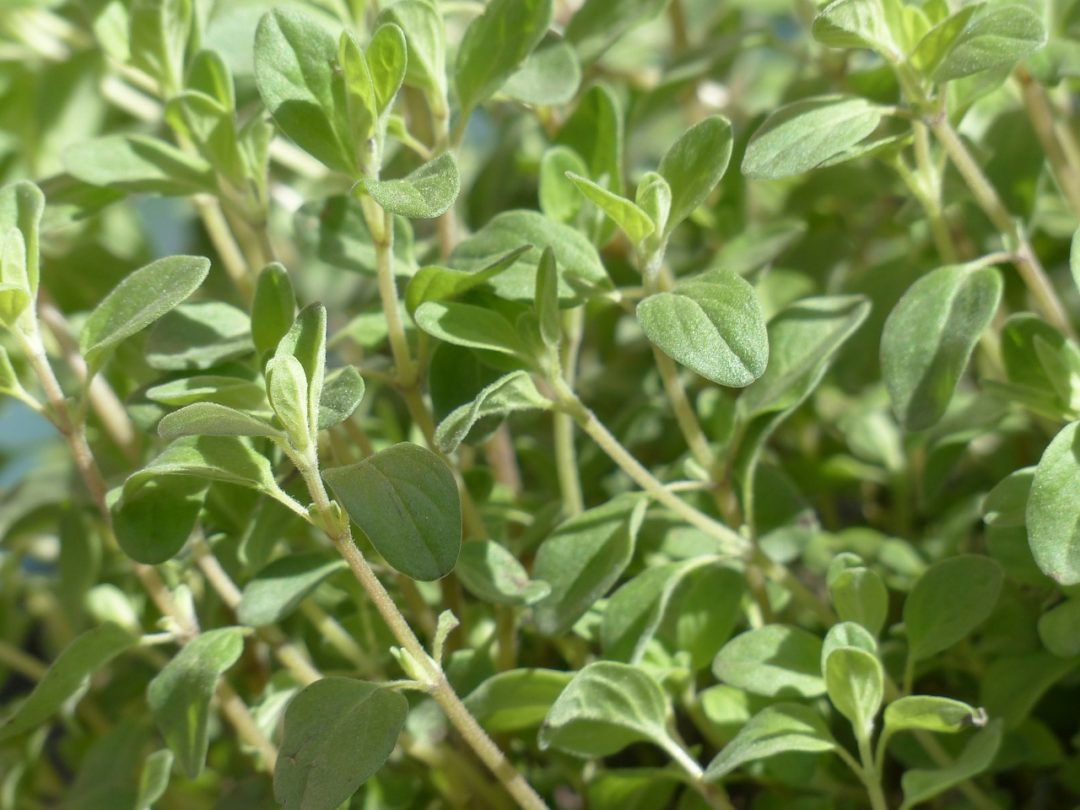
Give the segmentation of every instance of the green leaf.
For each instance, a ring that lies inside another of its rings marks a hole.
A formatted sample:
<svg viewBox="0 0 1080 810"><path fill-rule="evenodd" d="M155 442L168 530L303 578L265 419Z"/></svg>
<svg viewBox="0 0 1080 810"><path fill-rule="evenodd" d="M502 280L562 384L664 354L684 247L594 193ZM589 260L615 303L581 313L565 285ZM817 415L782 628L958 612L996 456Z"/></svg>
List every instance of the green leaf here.
<svg viewBox="0 0 1080 810"><path fill-rule="evenodd" d="M158 260L129 274L101 301L86 320L80 336L80 350L92 371L99 369L118 344L145 328L181 303L199 287L208 274L210 263L206 258L187 256L173 256Z"/></svg>
<svg viewBox="0 0 1080 810"><path fill-rule="evenodd" d="M821 666L823 673L830 654L839 649L856 649L877 656L877 641L865 628L853 622L841 621L830 627L822 644L821 661Z"/></svg>
<svg viewBox="0 0 1080 810"><path fill-rule="evenodd" d="M407 44L407 64L404 82L412 86L425 90L445 108L446 88L446 61L445 34L442 16L428 0L399 0L383 9L378 18L379 23L386 21L395 23L404 33Z"/></svg>
<svg viewBox="0 0 1080 810"><path fill-rule="evenodd" d="M414 313L414 320L421 329L434 337L452 344L469 348L485 350L514 356L525 362L529 361L529 352L522 340L517 329L500 313L488 308L451 301L428 301L420 305Z"/></svg>
<svg viewBox="0 0 1080 810"><path fill-rule="evenodd" d="M0 729L1 743L43 724L72 696L76 694L88 676L102 667L113 658L133 646L137 640L117 624L106 623L87 631L79 636L62 651L30 694L4 722Z"/></svg>
<svg viewBox="0 0 1080 810"><path fill-rule="evenodd" d="M582 757L598 757L609 756L636 742L649 741L666 748L672 744L666 731L667 699L654 678L639 668L619 663L602 661L587 665L577 673L550 709L540 730L539 741L541 749L554 748Z"/></svg>
<svg viewBox="0 0 1080 810"><path fill-rule="evenodd" d="M179 379L146 389L147 400L177 407L203 402L211 402L247 412L270 416L264 385L242 377L211 375L196 375Z"/></svg>
<svg viewBox="0 0 1080 810"><path fill-rule="evenodd" d="M499 213L473 235L459 243L451 255L451 265L471 273L490 266L494 261L522 245L532 245L533 249L521 255L512 266L491 279L489 283L499 297L514 301L532 302L535 294L535 272L543 249L551 247L560 271L559 298L562 305L577 301L582 288L609 289L611 282L595 248L586 237L573 228L550 219L535 211L515 210Z"/></svg>
<svg viewBox="0 0 1080 810"><path fill-rule="evenodd" d="M833 356L864 321L870 310L869 302L860 296L827 296L800 300L782 311L768 323L769 361L764 374L745 390L739 400L739 408L749 417L790 408L804 400L820 382Z"/></svg>
<svg viewBox="0 0 1080 810"><path fill-rule="evenodd" d="M982 725L986 722L985 713L959 701L942 697L916 695L902 697L892 702L885 708L884 719L885 733L890 735L897 732L908 730L921 730L939 733L955 733L973 727Z"/></svg>
<svg viewBox="0 0 1080 810"><path fill-rule="evenodd" d="M294 321L296 309L296 300L288 270L279 263L275 262L266 266L259 275L252 305L251 316L251 334L257 354L261 357L274 351L282 338L288 331Z"/></svg>
<svg viewBox="0 0 1080 810"><path fill-rule="evenodd" d="M947 266L933 271L916 281L901 298L887 318L881 341L882 374L898 419L907 430L920 430L932 426L943 416L979 337L989 324L1000 301L1003 283L999 272L993 268L973 268L969 266Z"/></svg>
<svg viewBox="0 0 1080 810"><path fill-rule="evenodd" d="M237 619L243 624L255 627L277 623L291 615L305 598L330 576L347 567L345 560L319 552L310 552L281 557L262 568L244 588L240 602L236 609Z"/></svg>
<svg viewBox="0 0 1080 810"><path fill-rule="evenodd" d="M903 49L897 41L903 9L899 0L835 0L818 13L813 22L812 32L815 39L828 46L838 48L868 48L876 51L889 61L895 62L903 57Z"/></svg>
<svg viewBox="0 0 1080 810"><path fill-rule="evenodd" d="M147 756L140 774L139 791L134 810L151 810L154 806L164 795L168 788L174 759L172 751L168 749L161 749Z"/></svg>
<svg viewBox="0 0 1080 810"><path fill-rule="evenodd" d="M0 255L0 321L10 329L14 330L19 319L31 306L32 301L29 289L29 281L26 263L26 247L21 231L14 229L9 230L0 247L2 251Z"/></svg>
<svg viewBox="0 0 1080 810"><path fill-rule="evenodd" d="M837 746L823 719L810 707L792 703L779 703L764 709L754 716L709 764L705 772L705 780L716 782L744 764L788 752L822 752L835 750Z"/></svg>
<svg viewBox="0 0 1080 810"><path fill-rule="evenodd" d="M192 25L193 11L191 0L133 0L129 13L130 27L129 47L132 64L145 72L156 80L165 96L173 95L182 85L186 46Z"/></svg>
<svg viewBox="0 0 1080 810"><path fill-rule="evenodd" d="M155 721L167 744L174 753L181 768L190 779L196 779L204 769L209 740L209 717L210 703L221 675L238 660L243 650L243 631L235 626L207 631L197 636L179 651L148 685L147 700Z"/></svg>
<svg viewBox="0 0 1080 810"><path fill-rule="evenodd" d="M466 439L475 425L485 418L495 416L503 417L510 413L525 410L550 408L552 403L538 392L530 374L524 371L515 371L500 378L486 387L470 402L458 407L440 422L435 434L436 445L443 453L451 453Z"/></svg>
<svg viewBox="0 0 1080 810"><path fill-rule="evenodd" d="M981 674L979 680L980 700L989 716L1002 720L1006 729L1017 729L1027 720L1035 707L1052 687L1075 670L1080 663L1076 658L1064 659L1043 651L1038 650L1022 654L997 657Z"/></svg>
<svg viewBox="0 0 1080 810"><path fill-rule="evenodd" d="M938 82L950 81L991 69L1011 66L1042 48L1047 43L1047 32L1040 13L1023 3L982 3L951 42L933 69L932 77Z"/></svg>
<svg viewBox="0 0 1080 810"><path fill-rule="evenodd" d="M1080 524L1080 503L1075 496L1080 483L1080 422L1073 422L1059 432L1044 452L1036 469L1027 503L1026 518L1030 548L1037 564L1044 573L1062 585L1068 586L1080 583L1080 533L1077 529Z"/></svg>
<svg viewBox="0 0 1080 810"><path fill-rule="evenodd" d="M202 402L189 405L165 416L158 424L158 434L164 439L174 439L186 436L261 436L273 438L284 438L283 434L269 423L238 410L211 402Z"/></svg>
<svg viewBox="0 0 1080 810"><path fill-rule="evenodd" d="M666 232L670 216L673 199L672 189L667 180L657 172L646 172L639 181L635 194L635 200L637 205L655 226L657 233L662 234ZM657 239L655 233L653 242Z"/></svg>
<svg viewBox="0 0 1080 810"><path fill-rule="evenodd" d="M683 576L663 619L661 634L666 647L689 654L692 670L697 671L708 667L721 647L730 637L741 617L742 600L745 593L744 575L740 572L723 566L697 567Z"/></svg>
<svg viewBox="0 0 1080 810"><path fill-rule="evenodd" d="M1042 615L1038 622L1038 633L1044 647L1056 656L1064 658L1074 658L1080 655L1080 599L1068 599Z"/></svg>
<svg viewBox="0 0 1080 810"><path fill-rule="evenodd" d="M539 328L541 340L550 352L557 351L562 339L562 328L558 297L558 268L551 247L543 251L537 270L536 293L534 303L534 312Z"/></svg>
<svg viewBox="0 0 1080 810"><path fill-rule="evenodd" d="M416 445L401 443L382 451L354 465L327 470L324 477L340 503L390 565L410 577L420 580L434 580L443 577L454 568L461 544L461 508L457 486L451 471L436 455Z"/></svg>
<svg viewBox="0 0 1080 810"><path fill-rule="evenodd" d="M599 82L585 92L573 112L563 125L556 139L556 144L570 148L584 160L588 172L579 172L604 185L614 193L621 193L623 188L623 117L619 99L611 88Z"/></svg>
<svg viewBox="0 0 1080 810"><path fill-rule="evenodd" d="M585 175L589 171L581 157L571 148L564 146L553 146L544 151L540 164L538 182L539 207L544 215L554 221L562 223L572 223L581 209L581 195L574 183L569 179L571 175Z"/></svg>
<svg viewBox="0 0 1080 810"><path fill-rule="evenodd" d="M853 647L841 647L828 654L824 668L824 678L829 699L840 713L850 721L858 739L869 740L873 731L876 716L880 708L884 690L884 677L882 667L876 656L864 650Z"/></svg>
<svg viewBox="0 0 1080 810"><path fill-rule="evenodd" d="M325 377L326 341L326 309L318 303L307 306L301 310L292 326L279 343L274 357L292 356L299 362L307 382L307 394L306 413L311 443L316 444L318 426L320 419L320 407Z"/></svg>
<svg viewBox="0 0 1080 810"><path fill-rule="evenodd" d="M546 669L531 668L511 670L499 673L486 680L465 698L464 703L476 720L490 733L511 733L536 727L540 725L557 699L572 679L573 673Z"/></svg>
<svg viewBox="0 0 1080 810"><path fill-rule="evenodd" d="M375 275L377 264L374 242L363 216L361 201L355 195L337 195L305 203L294 215L295 233L307 252L336 268ZM413 252L413 235L408 219L393 217L393 268L396 275L410 275L417 269Z"/></svg>
<svg viewBox="0 0 1080 810"><path fill-rule="evenodd" d="M981 2L961 8L935 25L921 37L910 57L911 64L925 76L929 77L949 52L960 35L964 31L973 15L981 8Z"/></svg>
<svg viewBox="0 0 1080 810"><path fill-rule="evenodd" d="M291 700L284 713L284 734L274 775L274 796L286 810L334 810L347 801L365 781L381 768L392 752L406 720L409 704L401 694L371 683L339 677L328 677L309 685Z"/></svg>
<svg viewBox="0 0 1080 810"><path fill-rule="evenodd" d="M455 572L464 587L475 597L491 604L504 605L530 605L546 597L550 592L550 587L546 582L530 579L527 571L509 551L500 544L489 541L471 541L463 544Z"/></svg>
<svg viewBox="0 0 1080 810"><path fill-rule="evenodd" d="M201 301L182 304L159 319L153 326L146 340L145 353L147 363L153 368L165 371L188 370L204 370L251 353L252 347L250 320L242 310L220 301Z"/></svg>
<svg viewBox="0 0 1080 810"><path fill-rule="evenodd" d="M408 58L405 34L397 24L385 23L377 27L368 46L366 57L370 71L378 111L380 115L390 108L404 80Z"/></svg>
<svg viewBox="0 0 1080 810"><path fill-rule="evenodd" d="M751 285L738 275L724 271L711 271L679 283L673 291L654 294L641 301L637 308L637 317L648 339L673 359L709 380L725 386L744 387L751 384L765 372L769 355L769 343L763 311Z"/></svg>
<svg viewBox="0 0 1080 810"><path fill-rule="evenodd" d="M522 64L543 38L552 21L554 5L552 0L492 0L466 30L458 50L454 73L456 87L462 114L467 115L478 105L495 93Z"/></svg>
<svg viewBox="0 0 1080 810"><path fill-rule="evenodd" d="M1070 249L1070 269L1074 284L1080 290L1080 227L1073 233Z"/></svg>
<svg viewBox="0 0 1080 810"><path fill-rule="evenodd" d="M640 663L648 644L656 633L676 589L689 572L711 561L709 557L670 563L649 568L620 587L612 596L605 607L600 632L601 647L606 658L635 664Z"/></svg>
<svg viewBox="0 0 1080 810"><path fill-rule="evenodd" d="M574 14L566 28L566 39L574 44L583 62L590 62L596 59L613 43L633 28L657 16L667 4L669 0L586 0Z"/></svg>
<svg viewBox="0 0 1080 810"><path fill-rule="evenodd" d="M965 554L941 560L927 569L915 584L905 602L903 615L909 643L909 655L912 661L924 660L950 647L970 634L990 616L997 602L1004 576L1000 565L991 558L979 555Z"/></svg>
<svg viewBox="0 0 1080 810"><path fill-rule="evenodd" d="M163 563L176 555L187 542L202 509L207 487L206 482L193 478L164 478L148 481L126 493L112 505L113 527L119 546L129 557L137 562L150 565Z"/></svg>
<svg viewBox="0 0 1080 810"><path fill-rule="evenodd" d="M187 153L160 139L143 135L109 135L97 139L81 141L67 148L62 155L65 169L74 177L92 185L114 188L133 193L148 193L169 196L184 196L217 191L212 167L205 160Z"/></svg>
<svg viewBox="0 0 1080 810"><path fill-rule="evenodd" d="M872 570L860 565L857 559L851 564L839 557L829 567L827 583L831 600L841 621L858 623L875 637L879 636L888 616L889 600L887 588L879 575Z"/></svg>
<svg viewBox="0 0 1080 810"><path fill-rule="evenodd" d="M904 794L903 810L916 806L977 775L988 768L994 759L1001 742L1003 726L1000 720L995 720L984 729L972 736L959 756L948 766L938 769L911 769L904 773L901 780Z"/></svg>
<svg viewBox="0 0 1080 810"><path fill-rule="evenodd" d="M584 196L607 214L627 236L633 245L638 246L655 230L655 225L648 215L633 202L611 192L588 179L572 172L567 172L567 176Z"/></svg>
<svg viewBox="0 0 1080 810"><path fill-rule="evenodd" d="M456 163L451 153L446 152L403 178L391 180L366 180L364 186L365 191L386 211L412 219L430 219L440 216L450 208L459 193L460 180Z"/></svg>
<svg viewBox="0 0 1080 810"><path fill-rule="evenodd" d="M456 298L475 288L484 284L514 264L517 259L526 251L530 250L530 246L522 245L497 258L492 264L474 272L467 272L440 266L429 266L421 268L410 281L406 290L405 301L407 311L412 315L421 304L427 301L438 301Z"/></svg>
<svg viewBox="0 0 1080 810"><path fill-rule="evenodd" d="M45 197L37 186L27 181L17 181L0 188L0 234L6 234L12 229L19 230L25 249L25 267L30 300L36 299L39 281L39 236L41 220L45 206Z"/></svg>
<svg viewBox="0 0 1080 810"><path fill-rule="evenodd" d="M283 495L276 483L269 461L262 455L256 452L248 439L234 436L201 436L182 438L174 441L146 467L128 477L124 485L124 500L128 499L132 493L152 479L161 476L182 476L224 482L252 488L275 497Z"/></svg>
<svg viewBox="0 0 1080 810"><path fill-rule="evenodd" d="M324 430L342 423L352 415L362 400L365 392L365 383L358 370L352 366L347 366L326 377L320 400L317 429Z"/></svg>
<svg viewBox="0 0 1080 810"><path fill-rule="evenodd" d="M838 157L873 133L877 128L884 114L883 109L861 98L835 95L804 99L782 107L771 114L751 138L742 161L742 171L748 178L773 179L802 174Z"/></svg>
<svg viewBox="0 0 1080 810"><path fill-rule="evenodd" d="M265 373L269 400L275 414L289 438L290 444L298 451L304 451L310 444L315 428L312 418L314 414L308 412L308 381L300 361L290 354L278 354L266 363Z"/></svg>
<svg viewBox="0 0 1080 810"><path fill-rule="evenodd" d="M602 596L612 587L632 558L637 534L647 505L646 499L638 495L624 495L563 522L540 546L533 565L533 577L551 584L551 594L532 608L538 631L547 636L558 636L566 632Z"/></svg>
<svg viewBox="0 0 1080 810"><path fill-rule="evenodd" d="M793 697L816 697L825 693L825 684L821 676L822 641L799 627L775 624L742 633L731 640L720 650L713 662L713 672L720 681L755 694L784 698Z"/></svg>
<svg viewBox="0 0 1080 810"><path fill-rule="evenodd" d="M733 137L730 122L721 116L714 115L704 119L687 130L664 155L658 167L659 174L664 177L671 189L671 203L664 233L669 234L698 207L703 204L725 173L732 153Z"/></svg>
<svg viewBox="0 0 1080 810"><path fill-rule="evenodd" d="M264 104L282 131L300 147L332 169L355 175L358 170L358 158L351 146L343 98L344 66L340 65L338 43L326 29L311 17L293 8L278 8L261 18L256 32L254 68L256 84Z"/></svg>
<svg viewBox="0 0 1080 810"><path fill-rule="evenodd" d="M581 66L575 51L563 38L550 33L530 54L520 68L503 83L502 92L518 101L535 106L550 106L568 103L573 99L581 83Z"/></svg>

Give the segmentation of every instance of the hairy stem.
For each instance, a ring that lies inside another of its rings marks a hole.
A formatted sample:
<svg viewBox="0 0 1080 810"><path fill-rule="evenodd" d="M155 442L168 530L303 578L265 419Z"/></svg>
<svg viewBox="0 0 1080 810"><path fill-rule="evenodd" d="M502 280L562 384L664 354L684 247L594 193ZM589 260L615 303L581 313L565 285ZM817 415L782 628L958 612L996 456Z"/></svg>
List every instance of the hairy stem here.
<svg viewBox="0 0 1080 810"><path fill-rule="evenodd" d="M554 446L557 475L564 511L569 518L584 512L584 503L576 455L573 416L561 411L554 411L553 418ZM583 334L584 314L582 308L576 308L563 313L563 339L560 349L560 366L563 379L568 387L573 389L576 379L578 356Z"/></svg>
<svg viewBox="0 0 1080 810"><path fill-rule="evenodd" d="M1038 84L1027 70L1022 67L1016 71L1015 76L1020 86L1023 101L1033 128L1042 146L1056 181L1075 216L1080 217L1080 170L1074 165L1070 163L1055 126L1054 115L1044 89Z"/></svg>

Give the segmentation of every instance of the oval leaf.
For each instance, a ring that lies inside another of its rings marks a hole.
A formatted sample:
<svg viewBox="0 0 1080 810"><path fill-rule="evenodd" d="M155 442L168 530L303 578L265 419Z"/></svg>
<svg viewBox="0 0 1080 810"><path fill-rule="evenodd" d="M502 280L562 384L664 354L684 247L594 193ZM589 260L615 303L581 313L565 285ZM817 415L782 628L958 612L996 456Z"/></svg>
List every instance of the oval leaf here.
<svg viewBox="0 0 1080 810"><path fill-rule="evenodd" d="M713 271L679 284L674 291L655 294L641 301L637 308L637 317L648 339L672 358L709 380L729 387L745 387L763 374L768 363L769 347L763 310L751 285L737 274L723 271Z"/></svg>
<svg viewBox="0 0 1080 810"><path fill-rule="evenodd" d="M517 669L499 673L485 681L464 699L465 705L480 724L491 733L503 733L514 732L539 726L547 715L552 705L572 679L574 673L545 669Z"/></svg>
<svg viewBox="0 0 1080 810"><path fill-rule="evenodd" d="M577 673L549 711L539 734L540 749L555 748L582 757L601 757L616 753L634 742L651 741L665 748L669 743L665 726L667 703L664 693L653 677L636 667L614 662L597 662L588 665Z"/></svg>
<svg viewBox="0 0 1080 810"><path fill-rule="evenodd" d="M209 740L209 717L210 703L220 676L237 661L243 649L243 631L235 626L203 632L181 649L148 685L147 700L156 723L169 747L174 753L180 766L189 778L195 779L203 772Z"/></svg>
<svg viewBox="0 0 1080 810"><path fill-rule="evenodd" d="M815 636L797 627L776 624L746 632L729 641L719 652L713 662L713 673L723 682L755 694L777 697L816 697L825 693L825 684L821 675L821 661L822 641Z"/></svg>
<svg viewBox="0 0 1080 810"><path fill-rule="evenodd" d="M905 602L903 615L909 642L909 655L913 661L923 660L944 650L963 639L986 620L995 608L1004 578L1001 566L991 558L967 553L937 562L925 571L915 584Z"/></svg>
<svg viewBox="0 0 1080 810"><path fill-rule="evenodd" d="M316 552L285 556L272 562L259 571L243 590L240 602L236 610L237 619L243 624L256 627L276 623L290 615L309 594L331 575L347 567L344 560Z"/></svg>
<svg viewBox="0 0 1080 810"><path fill-rule="evenodd" d="M489 541L472 541L464 544L457 564L456 575L467 590L478 598L491 604L514 605L526 605L534 603L550 594L550 586L545 582L530 579L527 571L509 551L497 543Z"/></svg>
<svg viewBox="0 0 1080 810"><path fill-rule="evenodd" d="M404 178L391 180L370 180L365 182L365 190L384 210L412 219L430 219L440 216L448 210L458 195L460 182L457 166L453 156L447 152L420 167Z"/></svg>
<svg viewBox="0 0 1080 810"><path fill-rule="evenodd" d="M882 374L898 418L907 430L920 430L932 426L944 415L960 377L980 336L991 320L1001 298L1003 280L996 269L949 266L933 271L915 282L901 298L887 318L881 340Z"/></svg>
<svg viewBox="0 0 1080 810"><path fill-rule="evenodd" d="M713 760L706 769L705 780L716 782L743 764L767 758L782 753L798 751L809 752L830 751L836 749L836 743L823 720L815 710L807 706L791 703L780 703L762 710L743 727L736 736Z"/></svg>
<svg viewBox="0 0 1080 810"><path fill-rule="evenodd" d="M742 164L743 173L752 178L775 179L804 173L837 157L869 136L876 130L883 115L881 108L863 99L846 96L827 96L802 100L788 105L772 113L750 139Z"/></svg>
<svg viewBox="0 0 1080 810"><path fill-rule="evenodd" d="M1026 518L1029 544L1036 563L1044 573L1062 585L1074 585L1080 582L1080 500L1076 497L1080 489L1080 422L1074 422L1060 431L1045 451L1036 469L1026 507Z"/></svg>
<svg viewBox="0 0 1080 810"><path fill-rule="evenodd" d="M202 283L209 271L210 262L207 258L188 256L173 256L158 260L135 271L123 279L98 305L86 320L80 335L80 350L91 369L98 369L115 346L148 326L188 298Z"/></svg>
<svg viewBox="0 0 1080 810"><path fill-rule="evenodd" d="M454 568L461 545L461 507L457 485L449 468L434 454L416 445L402 442L354 465L327 470L324 475L336 498L389 564L402 573L419 580L434 580L443 577Z"/></svg>
<svg viewBox="0 0 1080 810"><path fill-rule="evenodd" d="M371 683L332 676L309 685L291 700L284 713L284 733L274 774L274 795L287 810L334 810L348 800L365 781L381 768L392 752L407 717L408 701L398 693Z"/></svg>

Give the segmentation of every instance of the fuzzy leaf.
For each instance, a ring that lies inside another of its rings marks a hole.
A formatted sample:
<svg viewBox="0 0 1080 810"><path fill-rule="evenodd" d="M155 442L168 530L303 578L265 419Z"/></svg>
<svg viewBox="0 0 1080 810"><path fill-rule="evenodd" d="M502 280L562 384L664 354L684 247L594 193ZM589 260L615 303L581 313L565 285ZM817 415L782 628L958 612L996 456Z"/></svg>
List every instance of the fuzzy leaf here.
<svg viewBox="0 0 1080 810"><path fill-rule="evenodd" d="M276 623L288 617L315 588L329 577L347 567L345 561L337 557L330 557L320 552L310 552L281 557L262 568L244 588L240 602L236 610L237 619L243 624L256 627Z"/></svg>
<svg viewBox="0 0 1080 810"><path fill-rule="evenodd" d="M430 219L440 216L448 210L458 195L460 182L457 165L452 155L448 152L421 166L404 178L391 180L367 180L364 186L367 193L385 210L411 219Z"/></svg>
<svg viewBox="0 0 1080 810"><path fill-rule="evenodd" d="M491 604L508 605L530 605L546 597L550 592L550 586L546 582L530 579L527 571L509 551L500 544L489 541L474 541L463 544L455 572L464 587L477 598Z"/></svg>
<svg viewBox="0 0 1080 810"><path fill-rule="evenodd" d="M451 471L436 455L416 445L402 442L353 465L326 470L324 476L340 503L391 566L410 577L420 580L434 580L443 577L453 569L458 557L462 537L461 508L457 486Z"/></svg>
<svg viewBox="0 0 1080 810"><path fill-rule="evenodd" d="M465 440L476 423L489 416L502 416L522 410L551 408L551 403L537 391L530 374L524 371L515 371L500 378L486 387L470 402L455 409L439 423L435 436L436 445L445 453L453 452Z"/></svg>
<svg viewBox="0 0 1080 810"><path fill-rule="evenodd" d="M1062 429L1045 450L1036 469L1026 507L1026 519L1029 543L1036 562L1044 573L1062 585L1068 586L1080 583L1080 503L1076 496L1080 483L1080 422L1074 422Z"/></svg>
<svg viewBox="0 0 1080 810"><path fill-rule="evenodd" d="M774 697L815 697L825 693L825 685L821 675L821 639L797 627L775 624L742 633L727 643L717 655L713 663L713 672L720 681L752 693Z"/></svg>
<svg viewBox="0 0 1080 810"><path fill-rule="evenodd" d="M465 705L481 725L490 733L510 733L536 727L541 724L556 700L572 679L574 673L545 669L530 669L511 670L499 673L486 680L464 699Z"/></svg>
<svg viewBox="0 0 1080 810"><path fill-rule="evenodd" d="M665 228L665 236L703 204L725 173L732 153L733 139L731 123L721 116L711 116L692 126L674 143L661 160L657 171L666 179L671 191L670 211Z"/></svg>
<svg viewBox="0 0 1080 810"><path fill-rule="evenodd" d="M149 193L170 196L184 196L217 191L212 167L204 159L186 153L162 140L144 135L109 135L99 138L80 142L69 147L63 153L64 166L71 175L91 185L110 187L133 193Z"/></svg>
<svg viewBox="0 0 1080 810"><path fill-rule="evenodd" d="M744 764L788 752L822 752L835 750L836 743L822 718L810 707L792 703L779 703L764 709L753 717L710 763L705 771L705 780L717 781Z"/></svg>
<svg viewBox="0 0 1080 810"><path fill-rule="evenodd" d="M967 636L990 616L996 605L1004 577L1001 566L991 558L972 554L964 554L942 560L927 569L914 585L904 605L904 620L909 642L909 655L914 660L924 660L950 647Z"/></svg>

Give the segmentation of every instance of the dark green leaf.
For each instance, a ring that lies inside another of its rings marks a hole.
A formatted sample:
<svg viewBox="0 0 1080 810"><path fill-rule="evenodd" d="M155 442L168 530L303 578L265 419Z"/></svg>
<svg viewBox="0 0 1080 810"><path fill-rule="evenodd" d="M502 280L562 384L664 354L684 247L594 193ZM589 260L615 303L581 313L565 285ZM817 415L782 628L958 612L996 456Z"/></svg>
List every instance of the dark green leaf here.
<svg viewBox="0 0 1080 810"><path fill-rule="evenodd" d="M317 551L281 557L260 570L244 588L240 602L236 609L237 619L243 624L256 627L276 623L288 617L315 588L333 574L347 567L344 560Z"/></svg>
<svg viewBox="0 0 1080 810"><path fill-rule="evenodd" d="M449 573L456 563L461 543L461 507L456 483L452 473L438 457L416 445L403 443L384 450L354 465L327 470L324 476L340 503L390 565L410 577L421 580L435 580Z"/></svg>
<svg viewBox="0 0 1080 810"><path fill-rule="evenodd" d="M274 795L287 810L334 810L349 800L359 787L379 769L391 754L404 725L409 704L401 694L374 684L345 678L331 677L312 683L291 700L284 714L284 734L274 775Z"/></svg>
<svg viewBox="0 0 1080 810"><path fill-rule="evenodd" d="M166 371L189 370L204 370L251 353L252 345L250 320L242 310L220 301L205 301L182 304L166 314L155 323L148 336L145 347L147 363L155 369Z"/></svg>
<svg viewBox="0 0 1080 810"><path fill-rule="evenodd" d="M911 769L904 773L901 781L904 794L903 810L916 806L969 779L987 769L993 761L1001 742L1003 728L1000 720L995 720L969 740L960 755L948 766L938 769Z"/></svg>
<svg viewBox="0 0 1080 810"><path fill-rule="evenodd" d="M133 646L138 641L118 625L107 623L87 631L75 639L63 650L31 693L4 722L0 729L0 742L8 740L42 724L79 690L86 678L122 652Z"/></svg>
<svg viewBox="0 0 1080 810"><path fill-rule="evenodd" d="M238 660L243 649L243 633L240 628L227 627L202 633L181 649L150 683L147 689L147 700L156 723L169 747L174 753L180 766L189 778L194 779L201 774L205 765L209 739L209 717L210 703L220 676Z"/></svg>
<svg viewBox="0 0 1080 810"><path fill-rule="evenodd" d="M273 352L294 321L296 309L296 299L288 272L282 264L275 262L264 268L258 279L251 312L251 336L257 352L260 357Z"/></svg>
<svg viewBox="0 0 1080 810"><path fill-rule="evenodd" d="M476 597L491 604L512 605L530 605L549 595L550 587L546 582L530 579L528 573L518 560L504 547L491 541L474 541L463 544L455 572L464 587Z"/></svg>
<svg viewBox="0 0 1080 810"><path fill-rule="evenodd" d="M986 620L994 610L1004 577L1001 566L991 558L966 553L943 560L930 567L915 584L904 605L904 620L909 642L909 656L914 660L924 660L950 647L967 636Z"/></svg>
<svg viewBox="0 0 1080 810"><path fill-rule="evenodd" d="M999 303L1002 291L1002 278L996 269L949 266L931 272L912 285L890 313L882 335L881 346L882 373L898 418L908 430L919 430L932 426L944 415L960 377L983 330L988 326Z"/></svg>
<svg viewBox="0 0 1080 810"><path fill-rule="evenodd" d="M517 669L499 673L485 681L464 699L465 704L469 711L486 730L492 733L509 733L536 727L541 724L553 704L573 677L573 673L544 669Z"/></svg>
<svg viewBox="0 0 1080 810"><path fill-rule="evenodd" d="M1030 546L1036 562L1044 573L1062 585L1074 585L1080 582L1080 503L1076 496L1080 482L1080 422L1074 422L1061 430L1044 452L1036 469L1026 507L1026 519Z"/></svg>
<svg viewBox="0 0 1080 810"><path fill-rule="evenodd" d="M467 437L476 424L487 417L497 416L502 417L510 413L524 410L549 408L552 404L537 391L530 374L524 371L515 371L498 379L486 387L469 403L459 406L440 422L435 434L435 441L440 450L447 453L453 452Z"/></svg>
<svg viewBox="0 0 1080 810"><path fill-rule="evenodd" d="M645 499L637 495L625 495L563 522L539 547L533 567L533 576L552 585L551 593L534 607L534 618L541 633L550 636L562 635L615 583L632 557L636 538L646 507Z"/></svg>

